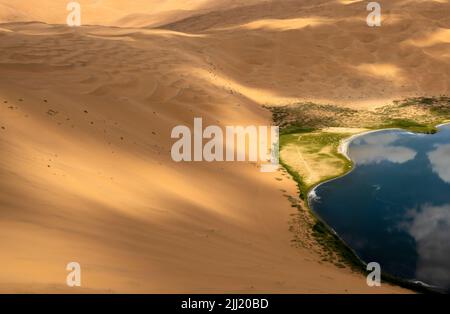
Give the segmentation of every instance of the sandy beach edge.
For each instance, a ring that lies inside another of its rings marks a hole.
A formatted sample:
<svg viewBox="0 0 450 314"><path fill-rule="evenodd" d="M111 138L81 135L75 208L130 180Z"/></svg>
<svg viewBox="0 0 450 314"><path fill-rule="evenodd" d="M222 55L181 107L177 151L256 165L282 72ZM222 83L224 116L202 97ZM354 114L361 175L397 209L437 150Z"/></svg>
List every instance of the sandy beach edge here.
<svg viewBox="0 0 450 314"><path fill-rule="evenodd" d="M344 173L338 176L318 183L311 188L307 195L307 202L309 207L309 202L311 198L315 198L317 196L315 191L319 187L324 184L340 178L352 172L354 168L354 162L349 155L348 151L351 143L356 139L363 136L384 131L400 131L409 133L414 134L420 134L416 133L403 129L399 128L386 128L384 129L370 130L358 133L351 136L341 141L339 145L337 150L339 154L343 155L346 159L352 163L352 168ZM447 125L450 125L450 121L435 125L436 128L440 128Z"/></svg>

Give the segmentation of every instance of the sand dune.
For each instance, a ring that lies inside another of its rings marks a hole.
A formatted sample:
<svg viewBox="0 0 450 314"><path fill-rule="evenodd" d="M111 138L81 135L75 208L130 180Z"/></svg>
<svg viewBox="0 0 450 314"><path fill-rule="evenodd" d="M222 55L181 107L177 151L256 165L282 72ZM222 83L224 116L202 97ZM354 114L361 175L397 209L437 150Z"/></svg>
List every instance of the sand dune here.
<svg viewBox="0 0 450 314"><path fill-rule="evenodd" d="M194 117L202 117L206 124L231 125L266 125L271 123L271 115L262 105L280 105L305 100L334 103L355 108L376 106L407 95L445 94L449 92L450 61L448 57L448 2L394 1L386 4L386 25L378 29L368 28L364 21L367 13L363 4L337 1L151 1L106 1L82 1L84 23L103 25L69 28L63 25L66 16L65 1L46 1L31 4L24 1L0 1L0 104L0 260L0 292L75 291L65 287L66 263L75 260L83 266L83 292L142 292L406 292L388 285L376 289L368 288L363 276L321 261L315 250L291 246L293 235L289 230L297 214L286 196L296 197L296 185L283 173L261 174L255 164L175 163L170 159L170 131L178 124L192 125Z"/></svg>
<svg viewBox="0 0 450 314"><path fill-rule="evenodd" d="M182 1L178 0L135 0L131 1L115 0L76 0L82 6L82 23L85 25L106 25L111 26L134 27L154 26L175 21L211 11L242 6L263 1L264 0L186 0ZM0 0L0 23L11 22L38 21L53 24L65 24L67 15L66 6L71 1L63 0L43 0L36 4L32 4L28 1L16 0Z"/></svg>

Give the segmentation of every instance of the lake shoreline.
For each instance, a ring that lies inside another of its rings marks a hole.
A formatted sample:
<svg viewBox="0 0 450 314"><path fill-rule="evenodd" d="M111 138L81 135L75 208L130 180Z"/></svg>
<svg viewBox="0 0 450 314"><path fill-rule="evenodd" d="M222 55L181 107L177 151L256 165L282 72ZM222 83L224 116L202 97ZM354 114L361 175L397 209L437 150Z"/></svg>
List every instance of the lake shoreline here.
<svg viewBox="0 0 450 314"><path fill-rule="evenodd" d="M353 162L349 155L348 154L348 149L351 142L357 138L370 134L384 131L395 130L402 131L414 134L422 134L420 133L410 131L400 128L386 128L384 129L380 129L367 131L355 134L348 138L343 140L340 144L338 148L338 152L342 155L346 157L349 161ZM435 127L438 128L448 125L450 125L450 122L447 122L436 125Z"/></svg>
<svg viewBox="0 0 450 314"><path fill-rule="evenodd" d="M309 201L310 197L314 197L316 196L315 192L318 187L324 184L329 182L340 178L352 172L354 168L354 162L350 157L348 153L349 146L351 142L360 137L370 134L385 131L390 131L396 130L406 132L413 134L420 134L420 133L409 131L405 129L399 128L384 128L382 129L370 130L355 134L341 141L337 149L338 153L345 157L351 164L353 166L349 170L343 173L338 176L319 182L311 187L307 193L307 202L309 208ZM445 122L437 125L434 127L439 128L450 124L450 122Z"/></svg>
<svg viewBox="0 0 450 314"><path fill-rule="evenodd" d="M311 201L317 197L316 190L322 185L343 177L351 173L355 168L355 163L350 157L348 152L351 142L360 137L370 134L385 131L392 131L396 130L413 134L421 134L419 133L400 128L383 128L385 129L370 130L355 134L341 141L337 149L338 153L345 157L351 163L351 168L340 175L320 182L311 187L307 193L307 196L305 201L306 205L314 216L328 228L329 232L336 236L344 247L352 251L355 256L360 263L359 267L364 267L368 264L359 257L357 253L353 250L325 220L321 218L319 214L312 209ZM389 274L382 274L382 277L389 283L404 287L420 293L437 293L436 291L430 290L430 286L424 283L415 282L393 276ZM450 122L445 122L437 125L434 127L439 128L445 126L450 125Z"/></svg>

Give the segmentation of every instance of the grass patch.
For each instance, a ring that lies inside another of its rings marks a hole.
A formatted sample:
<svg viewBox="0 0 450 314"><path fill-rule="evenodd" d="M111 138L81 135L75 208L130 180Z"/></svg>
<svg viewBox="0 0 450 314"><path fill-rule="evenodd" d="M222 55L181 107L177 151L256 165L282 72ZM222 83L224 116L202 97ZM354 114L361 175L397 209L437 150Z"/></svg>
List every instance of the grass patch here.
<svg viewBox="0 0 450 314"><path fill-rule="evenodd" d="M444 96L437 97L418 97L395 101L392 104L372 110L357 110L331 105L316 104L311 102L279 107L265 107L272 111L273 122L280 127L280 134L286 134L310 132L330 127L348 127L359 128L364 127L373 129L386 128L403 128L414 132L427 133L432 133L436 132L435 125L448 121L450 121L450 97Z"/></svg>
<svg viewBox="0 0 450 314"><path fill-rule="evenodd" d="M280 134L281 135L298 134L303 133L307 133L315 131L317 129L312 128L304 127L297 125L289 125L284 128L281 129Z"/></svg>
<svg viewBox="0 0 450 314"><path fill-rule="evenodd" d="M307 198L308 189L307 186L297 171L296 171L291 167L287 164L280 158L280 165L286 169L286 170L291 176L297 184L298 189L299 193L299 197L303 200L306 200Z"/></svg>
<svg viewBox="0 0 450 314"><path fill-rule="evenodd" d="M418 133L433 134L437 133L437 128L433 125L421 123L408 119L390 119L383 124L379 126L374 128L375 129L392 128L398 128Z"/></svg>
<svg viewBox="0 0 450 314"><path fill-rule="evenodd" d="M333 105L324 105L307 102L288 106L274 107L265 107L270 110L271 110L274 123L280 127L282 135L283 134L308 132L327 127L338 127L343 125L343 122L354 116L358 111Z"/></svg>
<svg viewBox="0 0 450 314"><path fill-rule="evenodd" d="M349 136L349 134L343 133L315 132L310 132L285 134L280 136L280 161L282 165L295 180L297 181L301 198L305 199L311 188L320 182L328 180L342 175L351 169L352 165L350 161L342 155L337 152L341 141Z"/></svg>
<svg viewBox="0 0 450 314"><path fill-rule="evenodd" d="M323 222L317 218L317 220L313 227L313 235L316 239L318 243L322 245L325 250L332 261L333 253L337 253L338 257L338 261L334 261L334 264L346 265L350 267L352 270L360 272L365 272L364 264L352 250Z"/></svg>

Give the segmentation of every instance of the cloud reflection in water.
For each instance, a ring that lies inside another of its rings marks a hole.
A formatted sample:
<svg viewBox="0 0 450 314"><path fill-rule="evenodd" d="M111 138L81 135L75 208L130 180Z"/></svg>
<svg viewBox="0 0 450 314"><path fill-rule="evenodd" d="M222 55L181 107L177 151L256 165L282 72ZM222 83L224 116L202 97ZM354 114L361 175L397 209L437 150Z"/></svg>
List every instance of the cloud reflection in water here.
<svg viewBox="0 0 450 314"><path fill-rule="evenodd" d="M442 206L434 206L428 205L422 206L420 210L416 211L412 211L409 215L411 219L407 226L407 230L411 236L415 239L419 258L417 264L416 277L421 281L433 284L450 289L450 204Z"/></svg>
<svg viewBox="0 0 450 314"><path fill-rule="evenodd" d="M367 135L363 138L358 138L353 141L351 148L351 155L358 163L363 165L380 163L383 161L388 161L394 163L400 164L414 159L417 154L417 152L407 147L392 145L400 138L399 134L385 133L375 133Z"/></svg>
<svg viewBox="0 0 450 314"><path fill-rule="evenodd" d="M428 153L428 158L432 166L433 171L446 183L450 183L450 144L446 144L442 145L435 145L436 149Z"/></svg>

